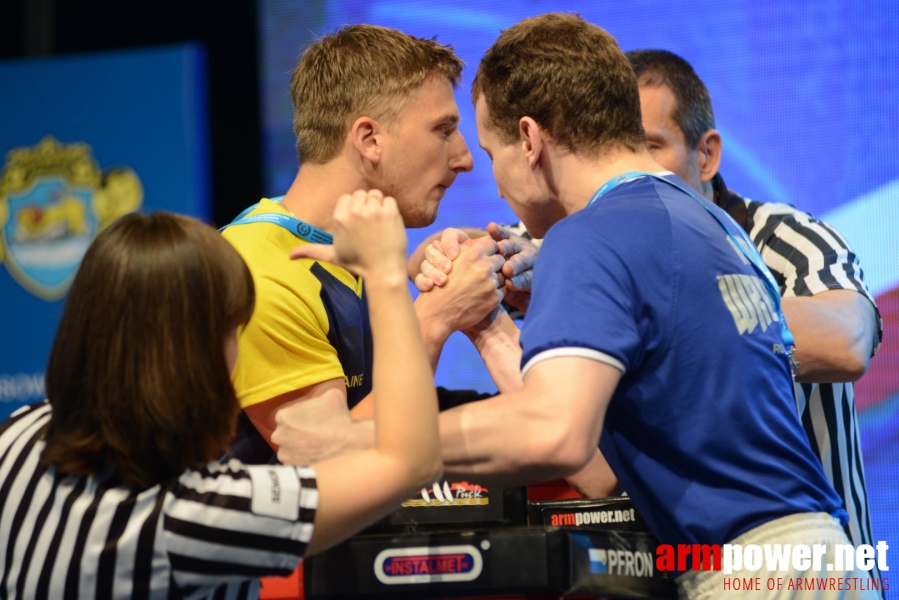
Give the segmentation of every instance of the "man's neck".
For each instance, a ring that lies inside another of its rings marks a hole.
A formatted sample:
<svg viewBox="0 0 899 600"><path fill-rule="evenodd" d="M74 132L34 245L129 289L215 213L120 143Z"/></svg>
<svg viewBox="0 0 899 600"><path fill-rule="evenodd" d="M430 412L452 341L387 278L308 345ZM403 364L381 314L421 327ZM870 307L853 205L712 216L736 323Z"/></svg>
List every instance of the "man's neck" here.
<svg viewBox="0 0 899 600"><path fill-rule="evenodd" d="M323 165L302 165L294 181L284 196L283 205L297 218L325 231L332 232L332 217L337 201L341 195L354 192L359 189L367 189L367 184L357 171L342 161L336 160Z"/></svg>
<svg viewBox="0 0 899 600"><path fill-rule="evenodd" d="M636 152L626 149L605 152L598 157L587 158L574 154L567 154L554 160L555 171L553 179L557 182L557 196L567 215L583 209L601 186L618 175L634 171L657 173L666 170L654 161L647 151L642 148Z"/></svg>

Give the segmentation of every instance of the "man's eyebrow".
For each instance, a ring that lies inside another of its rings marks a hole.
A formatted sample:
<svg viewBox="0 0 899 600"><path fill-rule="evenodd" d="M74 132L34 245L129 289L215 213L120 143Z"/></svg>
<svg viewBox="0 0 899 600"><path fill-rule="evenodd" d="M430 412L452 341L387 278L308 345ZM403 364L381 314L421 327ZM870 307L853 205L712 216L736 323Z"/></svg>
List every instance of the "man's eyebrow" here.
<svg viewBox="0 0 899 600"><path fill-rule="evenodd" d="M440 124L449 123L454 124L454 125L458 124L460 120L460 115L448 113L435 120L435 122Z"/></svg>

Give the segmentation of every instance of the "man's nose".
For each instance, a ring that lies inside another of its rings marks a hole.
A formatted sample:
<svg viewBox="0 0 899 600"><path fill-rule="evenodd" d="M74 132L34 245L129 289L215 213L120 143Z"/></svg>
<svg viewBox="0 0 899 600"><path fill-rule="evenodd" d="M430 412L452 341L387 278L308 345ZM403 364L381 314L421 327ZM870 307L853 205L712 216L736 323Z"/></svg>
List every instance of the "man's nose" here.
<svg viewBox="0 0 899 600"><path fill-rule="evenodd" d="M453 152L450 161L450 169L457 173L464 172L470 172L473 168L473 158L461 132L458 132L457 138L454 142Z"/></svg>

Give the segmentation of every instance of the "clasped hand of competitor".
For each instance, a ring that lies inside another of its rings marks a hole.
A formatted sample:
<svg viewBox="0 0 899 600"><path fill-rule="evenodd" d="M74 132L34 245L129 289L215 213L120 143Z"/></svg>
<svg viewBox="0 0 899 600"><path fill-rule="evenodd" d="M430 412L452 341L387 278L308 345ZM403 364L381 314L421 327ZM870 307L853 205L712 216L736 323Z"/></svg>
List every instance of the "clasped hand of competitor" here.
<svg viewBox="0 0 899 600"><path fill-rule="evenodd" d="M538 250L530 241L495 223L490 223L487 229L488 237L472 238L463 230L451 228L446 229L438 238L426 244L424 251L424 258L417 267L419 272L414 278L416 286L422 294L444 286L452 280L451 273L459 273L462 269L455 265L463 254L465 248L482 248L493 252L503 259L494 263L499 265L497 276L498 288L508 303L525 312L529 303L533 270Z"/></svg>
<svg viewBox="0 0 899 600"><path fill-rule="evenodd" d="M415 278L418 289L423 292L416 302L419 308L419 316L425 321L442 323L446 330L442 334L447 338L454 330L471 334L494 318L506 292L505 286L507 282L504 273L506 258L499 243L488 237L472 239L463 231L456 229L446 229L439 238L427 246L425 264L436 265L425 272L430 276L419 276ZM415 254L420 255L421 247Z"/></svg>

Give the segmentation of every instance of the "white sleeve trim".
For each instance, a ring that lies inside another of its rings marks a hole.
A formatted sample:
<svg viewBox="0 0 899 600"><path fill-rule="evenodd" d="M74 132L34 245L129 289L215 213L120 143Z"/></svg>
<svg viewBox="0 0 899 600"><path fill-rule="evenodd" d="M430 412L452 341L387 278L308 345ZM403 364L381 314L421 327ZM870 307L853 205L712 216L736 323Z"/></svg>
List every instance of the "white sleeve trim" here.
<svg viewBox="0 0 899 600"><path fill-rule="evenodd" d="M579 347L563 347L550 349L539 353L530 359L524 366L521 372L523 378L534 365L545 360L560 357L580 357L592 359L619 369L623 375L626 371L625 365L620 361L609 355L599 351L587 348Z"/></svg>

